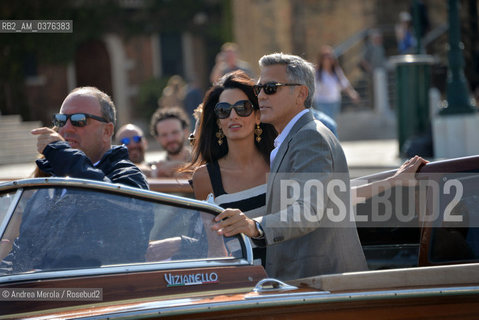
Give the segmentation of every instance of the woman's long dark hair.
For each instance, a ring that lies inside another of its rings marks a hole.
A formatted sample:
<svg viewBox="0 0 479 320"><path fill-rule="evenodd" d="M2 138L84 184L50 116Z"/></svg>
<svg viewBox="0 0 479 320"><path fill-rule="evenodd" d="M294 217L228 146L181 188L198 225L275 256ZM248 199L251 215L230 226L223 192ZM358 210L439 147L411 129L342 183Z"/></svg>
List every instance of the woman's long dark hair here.
<svg viewBox="0 0 479 320"><path fill-rule="evenodd" d="M228 153L228 145L226 138L221 146L218 144L216 134L219 130L217 119L214 109L222 92L227 89L238 89L245 93L252 103L255 110L259 110L258 101L253 89L254 82L247 74L242 71L238 70L225 75L217 84L208 90L203 101L203 110L199 120L200 124L195 135L197 138L193 147L192 161L188 168L193 169L205 163L210 163L223 157ZM260 142L254 141L256 147L263 157L268 165L270 161L270 156L277 133L273 126L269 124L259 123L263 131Z"/></svg>

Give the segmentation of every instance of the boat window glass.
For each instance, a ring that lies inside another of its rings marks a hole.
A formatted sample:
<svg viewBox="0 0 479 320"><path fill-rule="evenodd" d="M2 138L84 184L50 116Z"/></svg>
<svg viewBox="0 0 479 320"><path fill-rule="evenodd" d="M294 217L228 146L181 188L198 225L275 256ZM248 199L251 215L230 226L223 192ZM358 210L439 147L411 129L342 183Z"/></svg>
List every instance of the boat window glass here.
<svg viewBox="0 0 479 320"><path fill-rule="evenodd" d="M6 192L0 194L0 222L2 222L9 211L14 199L15 192Z"/></svg>
<svg viewBox="0 0 479 320"><path fill-rule="evenodd" d="M189 204L175 205L123 195L80 188L41 188L24 192L6 229L5 236L5 247L1 257L0 273L9 274L44 271L92 268L130 264L167 263L178 261L205 259L225 259L244 258L246 254L239 236L227 238L218 235L210 229L214 217L212 213L197 210Z"/></svg>
<svg viewBox="0 0 479 320"><path fill-rule="evenodd" d="M368 265L369 270L415 267L417 264L419 253L420 231L418 220L419 214L417 202L418 188L414 187L393 187L370 198L365 200L353 207L357 216L363 218L356 221L358 232L362 246ZM370 182L365 180L363 183Z"/></svg>
<svg viewBox="0 0 479 320"><path fill-rule="evenodd" d="M476 172L471 174L457 174L443 178L441 188L442 194L439 205L441 217L440 224L436 224L432 228L429 251L429 258L431 263L462 262L479 261L479 176ZM447 189L449 193L443 192Z"/></svg>

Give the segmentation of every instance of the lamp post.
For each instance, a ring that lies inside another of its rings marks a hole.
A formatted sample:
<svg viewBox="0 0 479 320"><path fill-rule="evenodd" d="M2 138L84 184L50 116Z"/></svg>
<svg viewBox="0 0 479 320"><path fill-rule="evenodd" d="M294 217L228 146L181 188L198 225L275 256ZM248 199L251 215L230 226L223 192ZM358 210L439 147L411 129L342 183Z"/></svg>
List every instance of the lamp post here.
<svg viewBox="0 0 479 320"><path fill-rule="evenodd" d="M447 83L447 106L438 113L441 115L448 115L470 113L476 112L476 110L471 104L469 98L469 94L463 69L464 67L464 60L462 52L463 46L460 40L460 30L458 6L458 0L448 0L449 13L448 17L449 23L449 48L448 57L449 63Z"/></svg>

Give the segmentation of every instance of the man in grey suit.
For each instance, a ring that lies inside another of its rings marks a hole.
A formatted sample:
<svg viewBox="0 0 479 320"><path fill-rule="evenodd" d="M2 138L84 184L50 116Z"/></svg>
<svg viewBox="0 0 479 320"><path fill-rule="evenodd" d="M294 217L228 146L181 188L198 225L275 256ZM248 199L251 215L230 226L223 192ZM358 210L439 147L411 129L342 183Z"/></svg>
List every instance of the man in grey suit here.
<svg viewBox="0 0 479 320"><path fill-rule="evenodd" d="M269 123L275 127L279 134L275 142L275 148L271 154L271 173L268 178L268 183L265 215L253 220L246 217L239 209L227 209L216 217L217 224L213 227L220 234L227 236L243 233L250 237L259 245L267 246L266 269L269 276L285 280L294 279L323 274L365 270L367 267L354 220L351 215L350 200L349 172L343 151L337 139L321 122L314 120L310 109L314 92L314 66L298 56L277 53L264 56L260 59L261 75L254 91L258 96L262 122Z"/></svg>

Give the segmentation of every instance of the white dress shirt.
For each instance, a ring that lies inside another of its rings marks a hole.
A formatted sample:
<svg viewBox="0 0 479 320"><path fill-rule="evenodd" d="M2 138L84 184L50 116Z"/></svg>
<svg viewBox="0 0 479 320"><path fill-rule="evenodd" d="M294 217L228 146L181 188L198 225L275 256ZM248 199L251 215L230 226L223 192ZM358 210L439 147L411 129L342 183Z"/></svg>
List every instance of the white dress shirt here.
<svg viewBox="0 0 479 320"><path fill-rule="evenodd" d="M290 121L285 127L282 132L278 135L274 141L274 146L275 148L271 151L270 156L270 167L273 167L273 162L280 147L283 142L296 122L298 121L301 116L310 111L308 110L310 109L304 109L293 117Z"/></svg>

